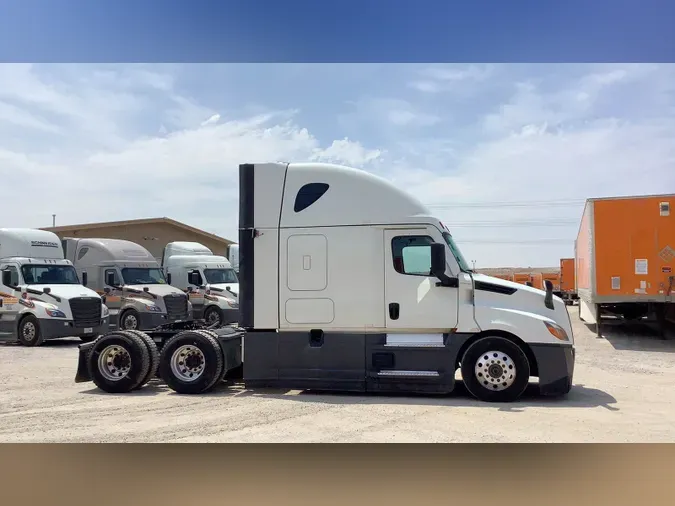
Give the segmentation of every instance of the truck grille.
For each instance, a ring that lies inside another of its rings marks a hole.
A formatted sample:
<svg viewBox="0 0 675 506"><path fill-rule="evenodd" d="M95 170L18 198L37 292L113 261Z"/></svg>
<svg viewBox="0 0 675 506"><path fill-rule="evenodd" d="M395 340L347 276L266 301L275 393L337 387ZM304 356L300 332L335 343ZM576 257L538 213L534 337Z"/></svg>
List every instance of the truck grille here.
<svg viewBox="0 0 675 506"><path fill-rule="evenodd" d="M168 318L170 321L181 320L187 320L188 314L188 300L186 295L182 294L172 294L164 296L164 300L166 307Z"/></svg>
<svg viewBox="0 0 675 506"><path fill-rule="evenodd" d="M69 301L75 327L80 328L100 326L102 306L101 298L91 297L81 297L79 298L74 298Z"/></svg>

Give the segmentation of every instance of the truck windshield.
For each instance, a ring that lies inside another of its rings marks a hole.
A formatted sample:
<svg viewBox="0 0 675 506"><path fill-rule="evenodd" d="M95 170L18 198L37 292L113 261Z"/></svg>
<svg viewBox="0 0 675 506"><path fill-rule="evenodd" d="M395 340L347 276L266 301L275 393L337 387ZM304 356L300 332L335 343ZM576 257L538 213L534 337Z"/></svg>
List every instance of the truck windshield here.
<svg viewBox="0 0 675 506"><path fill-rule="evenodd" d="M73 266L67 265L41 265L31 264L29 265L23 265L21 269L24 281L27 285L44 284L80 284L76 271Z"/></svg>
<svg viewBox="0 0 675 506"><path fill-rule="evenodd" d="M204 269L204 275L206 279L207 283L211 284L228 283L238 283L238 279L234 269L215 268L213 269Z"/></svg>
<svg viewBox="0 0 675 506"><path fill-rule="evenodd" d="M460 268L463 272L473 272L464 258L460 250L449 232L443 232L443 237L450 249L458 264Z"/></svg>
<svg viewBox="0 0 675 506"><path fill-rule="evenodd" d="M159 268L122 268L122 275L124 283L128 285L143 284L166 284L166 280L164 276L163 271Z"/></svg>

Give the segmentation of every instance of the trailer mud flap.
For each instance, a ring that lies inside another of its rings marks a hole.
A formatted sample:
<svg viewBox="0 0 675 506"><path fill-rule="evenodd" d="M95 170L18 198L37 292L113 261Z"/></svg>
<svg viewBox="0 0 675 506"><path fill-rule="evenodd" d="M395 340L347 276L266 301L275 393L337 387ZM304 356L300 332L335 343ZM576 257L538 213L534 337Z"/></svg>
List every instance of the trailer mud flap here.
<svg viewBox="0 0 675 506"><path fill-rule="evenodd" d="M94 343L93 342L80 345L79 348L78 366L75 378L75 383L80 383L92 381L88 368L87 361L90 351Z"/></svg>

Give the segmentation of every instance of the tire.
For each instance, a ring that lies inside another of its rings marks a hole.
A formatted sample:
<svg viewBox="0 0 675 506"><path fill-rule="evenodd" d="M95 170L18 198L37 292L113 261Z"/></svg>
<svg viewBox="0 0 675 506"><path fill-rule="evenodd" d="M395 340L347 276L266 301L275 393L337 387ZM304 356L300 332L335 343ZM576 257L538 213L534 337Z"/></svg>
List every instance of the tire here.
<svg viewBox="0 0 675 506"><path fill-rule="evenodd" d="M209 326L210 326L216 323L216 318L218 323L218 327L222 327L224 318L223 311L219 307L215 306L209 306L204 313L204 319Z"/></svg>
<svg viewBox="0 0 675 506"><path fill-rule="evenodd" d="M89 353L87 360L87 365L90 376L98 388L109 393L125 393L136 389L147 376L150 369L150 354L146 344L136 333L120 331L113 331L101 336L96 340Z"/></svg>
<svg viewBox="0 0 675 506"><path fill-rule="evenodd" d="M224 365L224 360L222 351L214 333L207 331L195 331L189 330L177 334L166 343L161 352L159 369L160 375L169 388L180 394L195 394L204 393L211 389L222 377ZM193 360L192 370L186 368L185 361L180 359L186 357ZM189 378L189 373L193 374L197 377ZM181 358L180 352L184 354Z"/></svg>
<svg viewBox="0 0 675 506"><path fill-rule="evenodd" d="M122 331L124 332L134 334L140 338L144 343L149 353L150 366L146 377L134 389L139 389L143 387L157 375L160 357L158 347L152 338L147 334L141 331L135 330Z"/></svg>
<svg viewBox="0 0 675 506"><path fill-rule="evenodd" d="M133 309L129 309L123 312L119 320L119 330L140 330L140 318L139 313ZM136 322L133 324L136 326L129 326L132 322Z"/></svg>
<svg viewBox="0 0 675 506"><path fill-rule="evenodd" d="M483 337L472 344L468 347L461 359L461 371L464 384L471 395L484 402L512 402L518 399L528 386L531 368L526 355L518 345L504 338L498 337ZM516 374L511 374L512 370Z"/></svg>
<svg viewBox="0 0 675 506"><path fill-rule="evenodd" d="M44 343L44 338L40 328L39 320L34 315L29 315L22 319L18 327L18 340L21 345L28 347L40 346Z"/></svg>

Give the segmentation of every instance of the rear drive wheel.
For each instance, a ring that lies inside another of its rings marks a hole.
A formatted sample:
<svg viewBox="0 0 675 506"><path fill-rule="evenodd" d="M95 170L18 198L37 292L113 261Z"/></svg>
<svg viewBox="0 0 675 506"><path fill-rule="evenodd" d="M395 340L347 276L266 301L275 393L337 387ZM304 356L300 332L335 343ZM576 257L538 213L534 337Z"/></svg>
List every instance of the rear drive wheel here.
<svg viewBox="0 0 675 506"><path fill-rule="evenodd" d="M147 376L150 369L150 354L144 341L134 333L119 331L113 331L98 338L90 350L87 362L90 376L98 388L109 393L124 393L129 392L138 387Z"/></svg>
<svg viewBox="0 0 675 506"><path fill-rule="evenodd" d="M139 389L143 387L157 375L159 364L159 351L157 346L153 339L147 334L141 331L135 330L128 330L124 332L136 335L144 342L149 353L150 366L146 377L134 389Z"/></svg>
<svg viewBox="0 0 675 506"><path fill-rule="evenodd" d="M468 391L476 398L485 402L511 402L517 400L525 390L529 382L530 370L530 365L524 352L518 345L504 338L498 337L484 337L470 345L461 359L461 372L464 383Z"/></svg>
<svg viewBox="0 0 675 506"><path fill-rule="evenodd" d="M125 311L122 315L120 319L119 326L120 330L138 330L140 327L140 319L139 314L136 310L130 309Z"/></svg>
<svg viewBox="0 0 675 506"><path fill-rule="evenodd" d="M38 319L34 315L29 315L22 319L18 328L18 340L21 345L31 347L43 345L44 340Z"/></svg>
<svg viewBox="0 0 675 506"><path fill-rule="evenodd" d="M160 355L160 376L172 390L182 394L194 394L203 393L211 389L221 378L224 365L223 355L214 333L207 331L184 331L170 339L163 348Z"/></svg>

